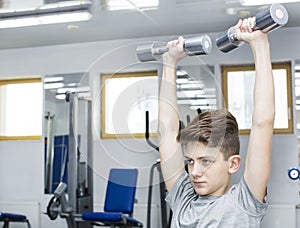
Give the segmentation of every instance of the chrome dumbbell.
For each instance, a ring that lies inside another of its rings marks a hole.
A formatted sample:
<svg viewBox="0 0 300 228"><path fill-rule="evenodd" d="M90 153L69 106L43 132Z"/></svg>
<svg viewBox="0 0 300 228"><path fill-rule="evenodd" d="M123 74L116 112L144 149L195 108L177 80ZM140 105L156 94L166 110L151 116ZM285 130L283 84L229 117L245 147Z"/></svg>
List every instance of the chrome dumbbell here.
<svg viewBox="0 0 300 228"><path fill-rule="evenodd" d="M207 35L201 35L203 36L198 36L185 39L184 45L184 49L187 55L191 56L198 55L205 55L211 52L212 43L210 37ZM163 54L169 50L166 44L162 43L150 43L152 44L139 45L136 50L136 53L138 58L141 62L152 61L158 60L162 55Z"/></svg>
<svg viewBox="0 0 300 228"><path fill-rule="evenodd" d="M279 4L276 3L271 5L265 9L259 12L255 15L255 26L254 30L261 30L266 33L272 31L285 25L288 21L288 13L286 9L283 5ZM243 45L245 43L243 42L238 40L236 34L235 29L236 28L232 27L227 30L223 32L218 36L216 40L216 44L220 51L227 53Z"/></svg>

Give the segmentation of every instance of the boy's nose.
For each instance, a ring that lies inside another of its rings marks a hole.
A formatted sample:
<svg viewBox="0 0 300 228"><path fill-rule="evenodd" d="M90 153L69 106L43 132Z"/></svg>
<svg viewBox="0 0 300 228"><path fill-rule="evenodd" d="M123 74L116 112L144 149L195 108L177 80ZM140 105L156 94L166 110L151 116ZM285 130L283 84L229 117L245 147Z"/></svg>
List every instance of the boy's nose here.
<svg viewBox="0 0 300 228"><path fill-rule="evenodd" d="M201 165L196 162L192 168L191 166L191 171L190 169L191 174L193 177L202 176L203 174L203 167L201 167Z"/></svg>

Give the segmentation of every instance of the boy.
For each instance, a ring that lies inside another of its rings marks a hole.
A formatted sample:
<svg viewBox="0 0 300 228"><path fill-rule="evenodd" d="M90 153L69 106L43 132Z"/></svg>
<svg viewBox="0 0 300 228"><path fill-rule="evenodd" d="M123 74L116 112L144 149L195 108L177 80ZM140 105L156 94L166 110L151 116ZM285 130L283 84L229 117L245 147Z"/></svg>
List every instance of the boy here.
<svg viewBox="0 0 300 228"><path fill-rule="evenodd" d="M267 185L270 174L270 161L275 110L274 89L269 44L267 34L253 30L255 23L255 18L249 18L244 20L240 20L235 27L237 32L237 38L249 44L253 53L256 71L254 91L254 107L252 117L252 125L245 164L245 170L240 182L232 186L230 181L231 175L239 170L241 162L239 154L239 145L238 126L234 117L226 109L201 113L185 128L178 133L179 123L176 90L176 63L186 55L183 50L184 39L181 37L168 43L169 51L163 55L164 65L159 104L159 119L158 136L162 170L166 186L169 193L166 199L173 212L171 227L218 227L222 228L239 227L259 227L267 208ZM188 162L188 175L185 171L184 160Z"/></svg>

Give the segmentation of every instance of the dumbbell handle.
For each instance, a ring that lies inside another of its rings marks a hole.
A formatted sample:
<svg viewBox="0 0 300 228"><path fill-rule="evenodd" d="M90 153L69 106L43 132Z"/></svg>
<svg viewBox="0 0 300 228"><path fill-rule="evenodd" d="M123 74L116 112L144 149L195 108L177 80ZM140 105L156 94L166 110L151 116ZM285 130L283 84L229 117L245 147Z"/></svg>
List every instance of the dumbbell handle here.
<svg viewBox="0 0 300 228"><path fill-rule="evenodd" d="M211 49L211 40L209 36L205 35L201 36L198 36L185 39L184 44L184 49L187 55L191 56L196 55L204 55L210 53ZM153 43L151 44L145 45L141 45L137 47L137 56L141 62L151 61L154 60L158 60L161 56L163 54L169 51L169 49L165 44L159 43Z"/></svg>
<svg viewBox="0 0 300 228"><path fill-rule="evenodd" d="M280 4L275 3L271 5L265 9L259 12L255 15L255 25L254 30L260 30L266 33L274 30L281 27L287 23L288 19L288 14L285 8L285 7ZM216 40L216 43L219 49L220 50L224 52L228 52L243 45L243 42L238 40L236 32L234 27L232 27L220 34Z"/></svg>

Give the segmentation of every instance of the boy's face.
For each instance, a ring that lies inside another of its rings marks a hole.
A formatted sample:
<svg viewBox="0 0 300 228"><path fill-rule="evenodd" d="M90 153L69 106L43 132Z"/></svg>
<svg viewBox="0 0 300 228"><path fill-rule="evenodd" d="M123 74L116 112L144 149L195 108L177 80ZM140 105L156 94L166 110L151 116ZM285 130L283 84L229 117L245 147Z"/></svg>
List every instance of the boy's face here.
<svg viewBox="0 0 300 228"><path fill-rule="evenodd" d="M222 195L226 193L230 187L230 182L229 161L225 161L222 153L219 147L210 148L202 143L196 142L191 142L186 145L185 149L185 157L187 161L188 165L189 174L191 182L194 187L196 193L200 195L218 196Z"/></svg>

